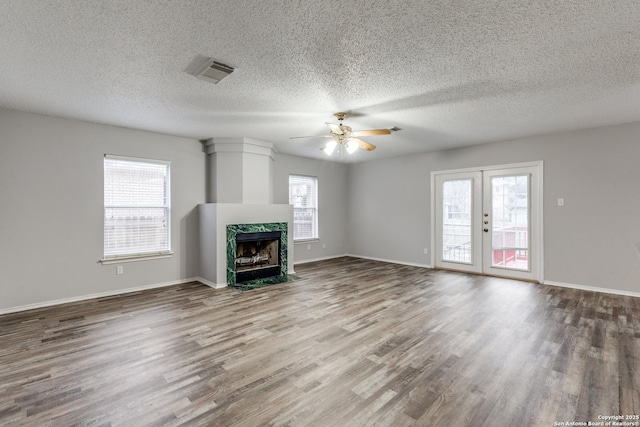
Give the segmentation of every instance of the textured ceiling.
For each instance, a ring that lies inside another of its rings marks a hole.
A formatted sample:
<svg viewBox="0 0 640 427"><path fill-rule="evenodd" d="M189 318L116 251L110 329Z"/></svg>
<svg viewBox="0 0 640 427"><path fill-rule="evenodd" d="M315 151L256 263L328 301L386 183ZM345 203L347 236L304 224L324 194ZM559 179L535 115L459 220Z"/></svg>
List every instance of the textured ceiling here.
<svg viewBox="0 0 640 427"><path fill-rule="evenodd" d="M324 121L336 122L332 114L338 111L352 112L345 122L356 129L398 126L404 130L387 136L363 138L379 147L372 153L358 151L350 160L359 161L517 138L530 135L640 121L640 3L636 0L550 0L530 1L320 0L116 1L0 0L0 107L196 138L245 136L275 143L280 152L323 158L321 139L288 140L292 136L328 134ZM210 56L237 68L235 72L217 85L197 79L184 71L197 55Z"/></svg>

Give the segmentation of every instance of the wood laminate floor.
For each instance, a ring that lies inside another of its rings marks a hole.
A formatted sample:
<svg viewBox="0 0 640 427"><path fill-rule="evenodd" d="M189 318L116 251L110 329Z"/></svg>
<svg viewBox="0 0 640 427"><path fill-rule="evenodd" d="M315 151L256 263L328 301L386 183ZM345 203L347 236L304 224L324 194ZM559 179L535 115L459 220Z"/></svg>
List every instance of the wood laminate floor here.
<svg viewBox="0 0 640 427"><path fill-rule="evenodd" d="M216 290L194 283L0 316L0 425L69 426L265 426L554 426L554 422L597 422L599 416L640 414L640 299L350 258L342 258L296 266L296 281L242 293L232 288Z"/></svg>

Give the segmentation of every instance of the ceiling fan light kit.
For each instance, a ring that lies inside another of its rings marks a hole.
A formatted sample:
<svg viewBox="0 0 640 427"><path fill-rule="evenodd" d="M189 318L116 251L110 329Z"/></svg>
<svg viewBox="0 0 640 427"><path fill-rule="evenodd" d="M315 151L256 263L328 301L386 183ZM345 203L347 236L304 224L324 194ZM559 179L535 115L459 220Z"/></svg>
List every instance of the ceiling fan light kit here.
<svg viewBox="0 0 640 427"><path fill-rule="evenodd" d="M346 149L349 154L353 154L359 147L358 143L353 139L349 139L349 140L346 144Z"/></svg>
<svg viewBox="0 0 640 427"><path fill-rule="evenodd" d="M337 142L334 140L332 140L323 147L322 149L326 154L330 156L333 152L335 149L337 145Z"/></svg>
<svg viewBox="0 0 640 427"><path fill-rule="evenodd" d="M351 127L343 124L343 121L347 114L343 112L339 112L335 114L340 124L335 124L327 122L324 123L330 128L330 135L318 137L328 137L333 139L320 149L330 156L338 146L344 146L348 154L352 154L360 148L367 151L372 151L377 147L359 138L361 136L367 136L390 135L391 129L374 129L357 131L353 131ZM307 137L291 137L294 138L313 138L313 136Z"/></svg>

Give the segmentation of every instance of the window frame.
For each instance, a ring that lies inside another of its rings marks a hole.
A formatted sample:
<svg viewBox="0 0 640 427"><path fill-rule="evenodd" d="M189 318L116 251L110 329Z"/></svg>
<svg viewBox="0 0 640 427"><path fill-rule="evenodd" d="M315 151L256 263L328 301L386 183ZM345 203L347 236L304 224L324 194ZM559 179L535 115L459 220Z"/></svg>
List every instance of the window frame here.
<svg viewBox="0 0 640 427"><path fill-rule="evenodd" d="M167 258L173 256L171 236L171 161L155 159L105 154L103 160L103 257L99 260L103 265L144 260ZM141 209L147 208L156 209L160 208L165 209L166 213L164 217L166 220L166 249L152 250L137 252L129 252L120 250L120 252L107 255L107 210L117 208L117 206L107 206L105 198L107 189L106 164L108 160L124 162L139 163L144 163L156 165L166 166L166 171L164 177L164 187L165 191L164 200L164 206L145 206L144 204L128 206L126 208Z"/></svg>
<svg viewBox="0 0 640 427"><path fill-rule="evenodd" d="M289 204L293 206L293 228L292 235L294 243L301 243L313 241L317 241L320 239L319 234L319 179L315 176L296 174L289 174L288 186L289 194ZM314 207L296 207L294 201L292 201L291 192L292 178L305 179L313 180L314 188ZM296 238L295 232L296 228L296 209L313 209L312 237Z"/></svg>

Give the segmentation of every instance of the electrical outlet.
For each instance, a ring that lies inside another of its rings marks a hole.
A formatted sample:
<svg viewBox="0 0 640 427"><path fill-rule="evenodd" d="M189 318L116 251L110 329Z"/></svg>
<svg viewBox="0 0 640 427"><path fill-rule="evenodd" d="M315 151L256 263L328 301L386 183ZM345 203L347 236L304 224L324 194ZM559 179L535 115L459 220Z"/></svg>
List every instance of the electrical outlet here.
<svg viewBox="0 0 640 427"><path fill-rule="evenodd" d="M311 249L311 245L309 243L307 246L307 250L310 250Z"/></svg>
<svg viewBox="0 0 640 427"><path fill-rule="evenodd" d="M116 273L117 275L121 275L124 274L124 267L121 265L120 265L116 267Z"/></svg>
<svg viewBox="0 0 640 427"><path fill-rule="evenodd" d="M557 201L557 206L561 207L564 206L564 198L558 198Z"/></svg>
<svg viewBox="0 0 640 427"><path fill-rule="evenodd" d="M429 250L428 248L424 248L424 255L428 255L429 254Z"/></svg>
<svg viewBox="0 0 640 427"><path fill-rule="evenodd" d="M326 249L326 244L323 243L322 248L325 249Z"/></svg>

